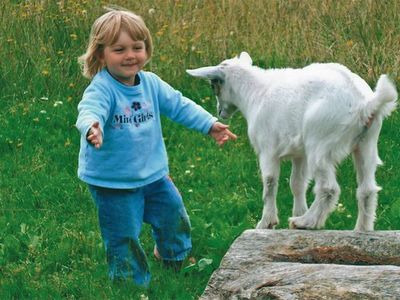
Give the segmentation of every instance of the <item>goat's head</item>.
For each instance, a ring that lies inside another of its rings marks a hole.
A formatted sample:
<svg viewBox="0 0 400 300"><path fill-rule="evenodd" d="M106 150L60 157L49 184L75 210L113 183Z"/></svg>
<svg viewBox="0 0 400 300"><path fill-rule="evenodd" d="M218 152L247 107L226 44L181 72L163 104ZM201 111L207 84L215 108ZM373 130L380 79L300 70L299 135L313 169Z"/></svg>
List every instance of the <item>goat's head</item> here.
<svg viewBox="0 0 400 300"><path fill-rule="evenodd" d="M229 67L234 65L241 64L250 65L252 64L252 60L248 53L243 52L238 56L231 59L225 60L217 66L209 66L190 70L186 70L188 74L197 77L204 78L209 80L212 88L217 99L217 109L219 117L226 119L230 118L237 110L237 106L235 104L235 98L230 84L226 82L226 72L229 72Z"/></svg>

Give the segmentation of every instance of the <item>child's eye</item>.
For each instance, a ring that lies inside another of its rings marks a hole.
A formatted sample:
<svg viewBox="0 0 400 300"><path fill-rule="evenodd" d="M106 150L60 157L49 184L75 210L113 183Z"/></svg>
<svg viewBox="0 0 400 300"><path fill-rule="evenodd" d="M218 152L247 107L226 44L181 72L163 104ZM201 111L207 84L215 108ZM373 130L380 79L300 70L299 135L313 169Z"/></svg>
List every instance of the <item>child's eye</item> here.
<svg viewBox="0 0 400 300"><path fill-rule="evenodd" d="M122 52L123 50L123 48L118 48L114 49L114 52Z"/></svg>

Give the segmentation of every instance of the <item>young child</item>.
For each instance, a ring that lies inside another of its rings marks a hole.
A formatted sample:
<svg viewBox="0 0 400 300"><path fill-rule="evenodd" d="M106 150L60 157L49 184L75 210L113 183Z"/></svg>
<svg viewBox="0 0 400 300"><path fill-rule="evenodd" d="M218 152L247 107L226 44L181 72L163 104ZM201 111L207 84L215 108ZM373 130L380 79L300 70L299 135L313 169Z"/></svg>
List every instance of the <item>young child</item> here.
<svg viewBox="0 0 400 300"><path fill-rule="evenodd" d="M151 224L155 243L154 254L167 263L180 264L191 249L190 223L180 194L169 176L166 148L163 140L160 115L164 115L185 126L210 135L220 145L231 139L236 139L235 135L228 130L228 126L218 122L212 115L174 89L153 73L141 71L151 57L153 49L151 36L143 20L132 12L114 10L106 13L97 19L93 25L86 53L80 59L83 65L83 74L92 80L78 106L79 113L76 125L81 134L78 175L88 186L97 207L102 239L105 244L110 280L132 279L138 285L147 287L151 278L145 254L139 242L142 222Z"/></svg>

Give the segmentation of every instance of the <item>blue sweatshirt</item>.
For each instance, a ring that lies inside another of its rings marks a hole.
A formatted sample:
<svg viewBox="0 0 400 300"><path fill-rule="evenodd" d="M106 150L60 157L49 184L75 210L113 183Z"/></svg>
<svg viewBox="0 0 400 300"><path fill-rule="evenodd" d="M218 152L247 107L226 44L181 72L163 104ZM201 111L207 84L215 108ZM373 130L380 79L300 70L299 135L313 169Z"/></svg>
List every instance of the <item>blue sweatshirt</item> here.
<svg viewBox="0 0 400 300"><path fill-rule="evenodd" d="M217 119L211 115L201 107L174 89L153 73L143 71L139 72L140 83L135 86L127 86L114 79L104 68L93 79L85 91L82 99L78 106L79 113L76 125L81 134L81 143L79 157L78 178L89 184L104 187L120 189L135 188L149 184L168 174L168 161L165 144L163 140L160 115L164 115L178 123L206 134ZM103 144L98 150L87 141L86 136L90 128L95 121L99 122L103 135Z"/></svg>

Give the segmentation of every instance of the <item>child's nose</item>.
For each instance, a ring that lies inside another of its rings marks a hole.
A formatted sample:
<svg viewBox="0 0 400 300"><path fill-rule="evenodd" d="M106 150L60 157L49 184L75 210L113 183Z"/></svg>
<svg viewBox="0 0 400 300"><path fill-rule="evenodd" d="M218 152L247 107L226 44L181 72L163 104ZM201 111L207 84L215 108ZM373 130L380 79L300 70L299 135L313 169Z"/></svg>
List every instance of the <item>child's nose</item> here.
<svg viewBox="0 0 400 300"><path fill-rule="evenodd" d="M128 50L127 53L126 58L131 58L129 59L134 58L136 57L136 54L134 50Z"/></svg>

